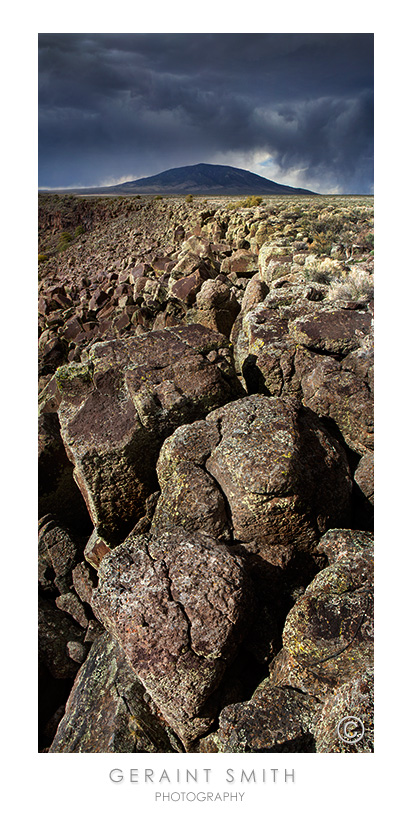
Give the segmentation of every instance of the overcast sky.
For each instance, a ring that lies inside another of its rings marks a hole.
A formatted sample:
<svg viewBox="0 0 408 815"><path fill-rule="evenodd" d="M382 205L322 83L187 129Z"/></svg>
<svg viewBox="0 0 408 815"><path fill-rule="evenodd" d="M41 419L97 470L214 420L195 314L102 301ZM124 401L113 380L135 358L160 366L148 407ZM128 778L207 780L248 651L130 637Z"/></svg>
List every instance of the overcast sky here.
<svg viewBox="0 0 408 815"><path fill-rule="evenodd" d="M321 193L373 193L373 34L39 34L39 186L49 188L106 185L148 176L172 168L201 162L230 165L255 172L280 183L304 187Z"/></svg>

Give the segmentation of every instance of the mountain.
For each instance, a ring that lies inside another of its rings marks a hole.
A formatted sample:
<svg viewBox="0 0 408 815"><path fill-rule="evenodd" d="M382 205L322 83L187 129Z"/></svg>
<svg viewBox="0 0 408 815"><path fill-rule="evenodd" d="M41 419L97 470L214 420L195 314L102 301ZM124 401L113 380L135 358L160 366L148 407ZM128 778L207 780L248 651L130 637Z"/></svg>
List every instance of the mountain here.
<svg viewBox="0 0 408 815"><path fill-rule="evenodd" d="M153 176L143 178L108 187L89 188L69 191L84 194L110 193L119 195L148 194L184 195L188 194L211 195L316 195L312 191L301 188L295 188L277 183L251 172L229 166L200 163L200 164L176 168L165 171Z"/></svg>
<svg viewBox="0 0 408 815"><path fill-rule="evenodd" d="M147 193L233 195L248 194L314 194L307 190L279 184L248 171L228 166L199 163L201 164L171 169L150 177L143 178L118 185L114 188L124 192Z"/></svg>

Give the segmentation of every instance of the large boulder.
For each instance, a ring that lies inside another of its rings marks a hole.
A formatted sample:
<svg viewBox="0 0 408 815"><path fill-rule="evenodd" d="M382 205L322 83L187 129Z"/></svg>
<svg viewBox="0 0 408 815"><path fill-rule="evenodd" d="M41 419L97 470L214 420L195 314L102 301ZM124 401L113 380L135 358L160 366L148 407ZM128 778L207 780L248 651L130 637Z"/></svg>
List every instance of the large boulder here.
<svg viewBox="0 0 408 815"><path fill-rule="evenodd" d="M222 262L221 267L221 272L225 274L235 273L238 276L250 277L258 272L258 258L256 254L245 249L240 249L231 253L230 257L226 257Z"/></svg>
<svg viewBox="0 0 408 815"><path fill-rule="evenodd" d="M98 533L109 542L119 543L143 514L145 500L157 487L155 467L161 443L177 426L203 417L212 409L243 393L233 367L229 345L225 337L199 325L150 332L142 336L93 344L88 362L69 365L59 369L56 376L62 399L59 409L61 433L67 453L74 466L74 476L84 498L92 521Z"/></svg>
<svg viewBox="0 0 408 815"><path fill-rule="evenodd" d="M239 304L234 293L231 289L231 285L225 282L221 274L216 280L207 280L202 286L196 297L196 309L194 312L194 317L195 321L229 337L231 330L240 308Z"/></svg>
<svg viewBox="0 0 408 815"><path fill-rule="evenodd" d="M274 281L288 274L291 270L293 259L293 253L290 246L287 246L285 240L279 239L271 239L264 242L259 251L258 262L261 279L269 285Z"/></svg>
<svg viewBox="0 0 408 815"><path fill-rule="evenodd" d="M276 683L294 686L305 692L310 692L324 697L328 689L338 687L372 668L373 662L373 533L341 529L331 529L325 534L319 544L319 548L329 558L329 565L318 573L295 604L287 616L282 636L283 652L271 667L271 673Z"/></svg>
<svg viewBox="0 0 408 815"><path fill-rule="evenodd" d="M152 712L144 698L145 690L129 666L119 645L105 632L93 644L86 660L77 675L49 753L97 753L172 752L178 749L177 740L165 725Z"/></svg>
<svg viewBox="0 0 408 815"><path fill-rule="evenodd" d="M111 634L121 645L129 663L150 694L168 723L176 732L186 747L209 729L218 711L210 698L219 685L227 666L231 661L250 621L251 603L251 588L240 560L211 537L203 533L187 534L181 528L170 532L129 537L125 542L103 558L99 568L99 583L93 593L92 606L96 615Z"/></svg>
<svg viewBox="0 0 408 815"><path fill-rule="evenodd" d="M276 396L300 392L300 384L294 369L294 360L299 344L290 331L290 322L302 316L319 314L321 306L316 303L315 298L323 295L314 287L307 285L303 282L274 288L256 304L251 307L248 293L248 306L244 301L242 312L238 317L231 333L231 339L234 344L235 358L237 371L243 374L249 392L266 392ZM257 297L261 298L261 292L265 291L265 282L261 280L257 283L261 288Z"/></svg>
<svg viewBox="0 0 408 815"><path fill-rule="evenodd" d="M295 544L299 548L309 548L326 529L336 524L339 518L347 519L349 511L350 481L347 462L341 447L327 432L310 411L303 409L296 400L253 395L212 412L206 419L220 426L222 438L206 462L206 469L215 478L228 502L235 539L245 543L254 542L261 548L276 543Z"/></svg>
<svg viewBox="0 0 408 815"><path fill-rule="evenodd" d="M296 546L298 550L310 550L328 528L348 521L351 484L346 458L340 446L326 431L313 414L293 399L254 395L235 401L210 413L205 420L177 430L164 446L159 457L158 470L162 491L153 521L156 526L178 524L193 530L204 526L219 537L225 535L228 521L234 540L269 558L271 546ZM193 478L191 491L186 483L187 476Z"/></svg>
<svg viewBox="0 0 408 815"><path fill-rule="evenodd" d="M260 278L259 272L251 278L251 279L246 287L241 306L241 311L243 314L251 310L264 300L269 292L269 287Z"/></svg>
<svg viewBox="0 0 408 815"><path fill-rule="evenodd" d="M289 332L296 344L300 344L311 350L327 354L337 354L343 357L361 347L361 338L369 334L372 321L371 314L365 310L339 308L334 304L317 307L311 314L293 318L289 324Z"/></svg>

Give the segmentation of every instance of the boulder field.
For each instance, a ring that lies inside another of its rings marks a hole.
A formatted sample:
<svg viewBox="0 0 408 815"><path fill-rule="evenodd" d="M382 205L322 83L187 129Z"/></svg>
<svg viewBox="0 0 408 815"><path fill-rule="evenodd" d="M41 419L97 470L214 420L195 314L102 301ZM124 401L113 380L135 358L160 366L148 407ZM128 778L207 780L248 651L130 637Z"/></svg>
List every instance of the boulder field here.
<svg viewBox="0 0 408 815"><path fill-rule="evenodd" d="M215 752L373 752L373 200L355 197L268 198L256 206L234 199L86 198L40 194L39 201L39 747L40 752ZM358 735L345 738L340 724L347 716L359 721Z"/></svg>

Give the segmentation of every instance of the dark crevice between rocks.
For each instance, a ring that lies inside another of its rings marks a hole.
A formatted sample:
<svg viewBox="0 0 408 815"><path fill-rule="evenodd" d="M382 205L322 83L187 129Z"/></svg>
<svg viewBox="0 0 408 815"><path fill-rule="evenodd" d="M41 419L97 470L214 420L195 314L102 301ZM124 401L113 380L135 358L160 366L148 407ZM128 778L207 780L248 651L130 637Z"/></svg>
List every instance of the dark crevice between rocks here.
<svg viewBox="0 0 408 815"><path fill-rule="evenodd" d="M92 533L92 523L83 497L73 476L74 466L67 457L60 433L60 425L57 413L48 413L41 416L48 436L43 452L39 455L38 474L38 518L49 514L54 515L61 524L71 530L75 535L88 536Z"/></svg>
<svg viewBox="0 0 408 815"><path fill-rule="evenodd" d="M353 529L374 532L374 508L355 481L353 481L352 498L352 513L351 528Z"/></svg>
<svg viewBox="0 0 408 815"><path fill-rule="evenodd" d="M314 346L314 347L306 349L312 354L318 357L320 356L325 357L331 358L339 362L343 361L349 354L350 352L349 350L344 352L338 352L330 351L326 349L322 349Z"/></svg>
<svg viewBox="0 0 408 815"><path fill-rule="evenodd" d="M231 508L227 497L220 484L211 473L207 470L206 465L207 460L211 457L218 446L222 441L222 419L219 417L215 423L219 434L219 438L217 443L210 451L203 461L202 465L198 465L213 482L223 498L225 514L228 527L229 540L223 542L227 545L233 543L234 539L233 537L234 531Z"/></svg>
<svg viewBox="0 0 408 815"><path fill-rule="evenodd" d="M249 354L246 358L242 366L242 373L245 383L248 395L259 394L270 396L270 391L266 388L264 376L257 366L257 357L253 354Z"/></svg>
<svg viewBox="0 0 408 815"><path fill-rule="evenodd" d="M113 686L118 698L122 701L129 716L129 723L131 727L132 721L136 723L137 730L141 732L147 741L157 745L157 752L169 753L178 752L184 752L184 749L175 733L169 729L162 722L158 721L157 715L150 711L147 701L141 701L137 694L131 688L129 697L118 682L114 682ZM140 752L135 749L134 752Z"/></svg>
<svg viewBox="0 0 408 815"><path fill-rule="evenodd" d="M340 444L346 455L352 480L351 508L350 529L374 532L374 508L370 502L363 493L361 489L354 480L354 475L362 457L348 446L335 421L330 417L318 417L320 422L336 440Z"/></svg>
<svg viewBox="0 0 408 815"><path fill-rule="evenodd" d="M228 386L230 388L231 394L229 401L239 398L246 397L247 393L242 384L238 381L238 387L237 384L237 380L235 372L233 374L229 374L225 371L220 368L219 367L219 371L223 380Z"/></svg>
<svg viewBox="0 0 408 815"><path fill-rule="evenodd" d="M325 428L340 444L346 454L352 478L361 458L361 456L350 448L345 441L343 436L335 421L331 418L326 416L319 416L309 408L308 409Z"/></svg>
<svg viewBox="0 0 408 815"><path fill-rule="evenodd" d="M248 634L244 645L262 665L269 664L271 660L283 648L282 635L288 613L318 572L325 568L328 562L326 555L322 554L311 554L307 552L295 552L286 567L282 568L265 561L260 555L252 554L248 557L248 569L255 588L257 608L254 617L254 621Z"/></svg>
<svg viewBox="0 0 408 815"><path fill-rule="evenodd" d="M266 665L261 665L257 659L245 648L244 642L232 663L228 666L218 687L208 701L213 700L218 709L218 713L209 729L203 734L205 738L219 730L219 717L223 709L230 704L244 703L250 699L258 686L268 675L268 669ZM199 739L186 751L190 753L201 752L198 748Z"/></svg>
<svg viewBox="0 0 408 815"><path fill-rule="evenodd" d="M65 710L65 706L73 685L74 678L64 679L58 679L54 678L44 664L40 664L39 668L38 691L38 751L41 752L47 749L53 741L59 722L64 714Z"/></svg>
<svg viewBox="0 0 408 815"><path fill-rule="evenodd" d="M281 744L271 748L262 748L262 750L253 750L250 752L257 753L316 753L316 747L315 740L312 734L306 732L305 734Z"/></svg>

